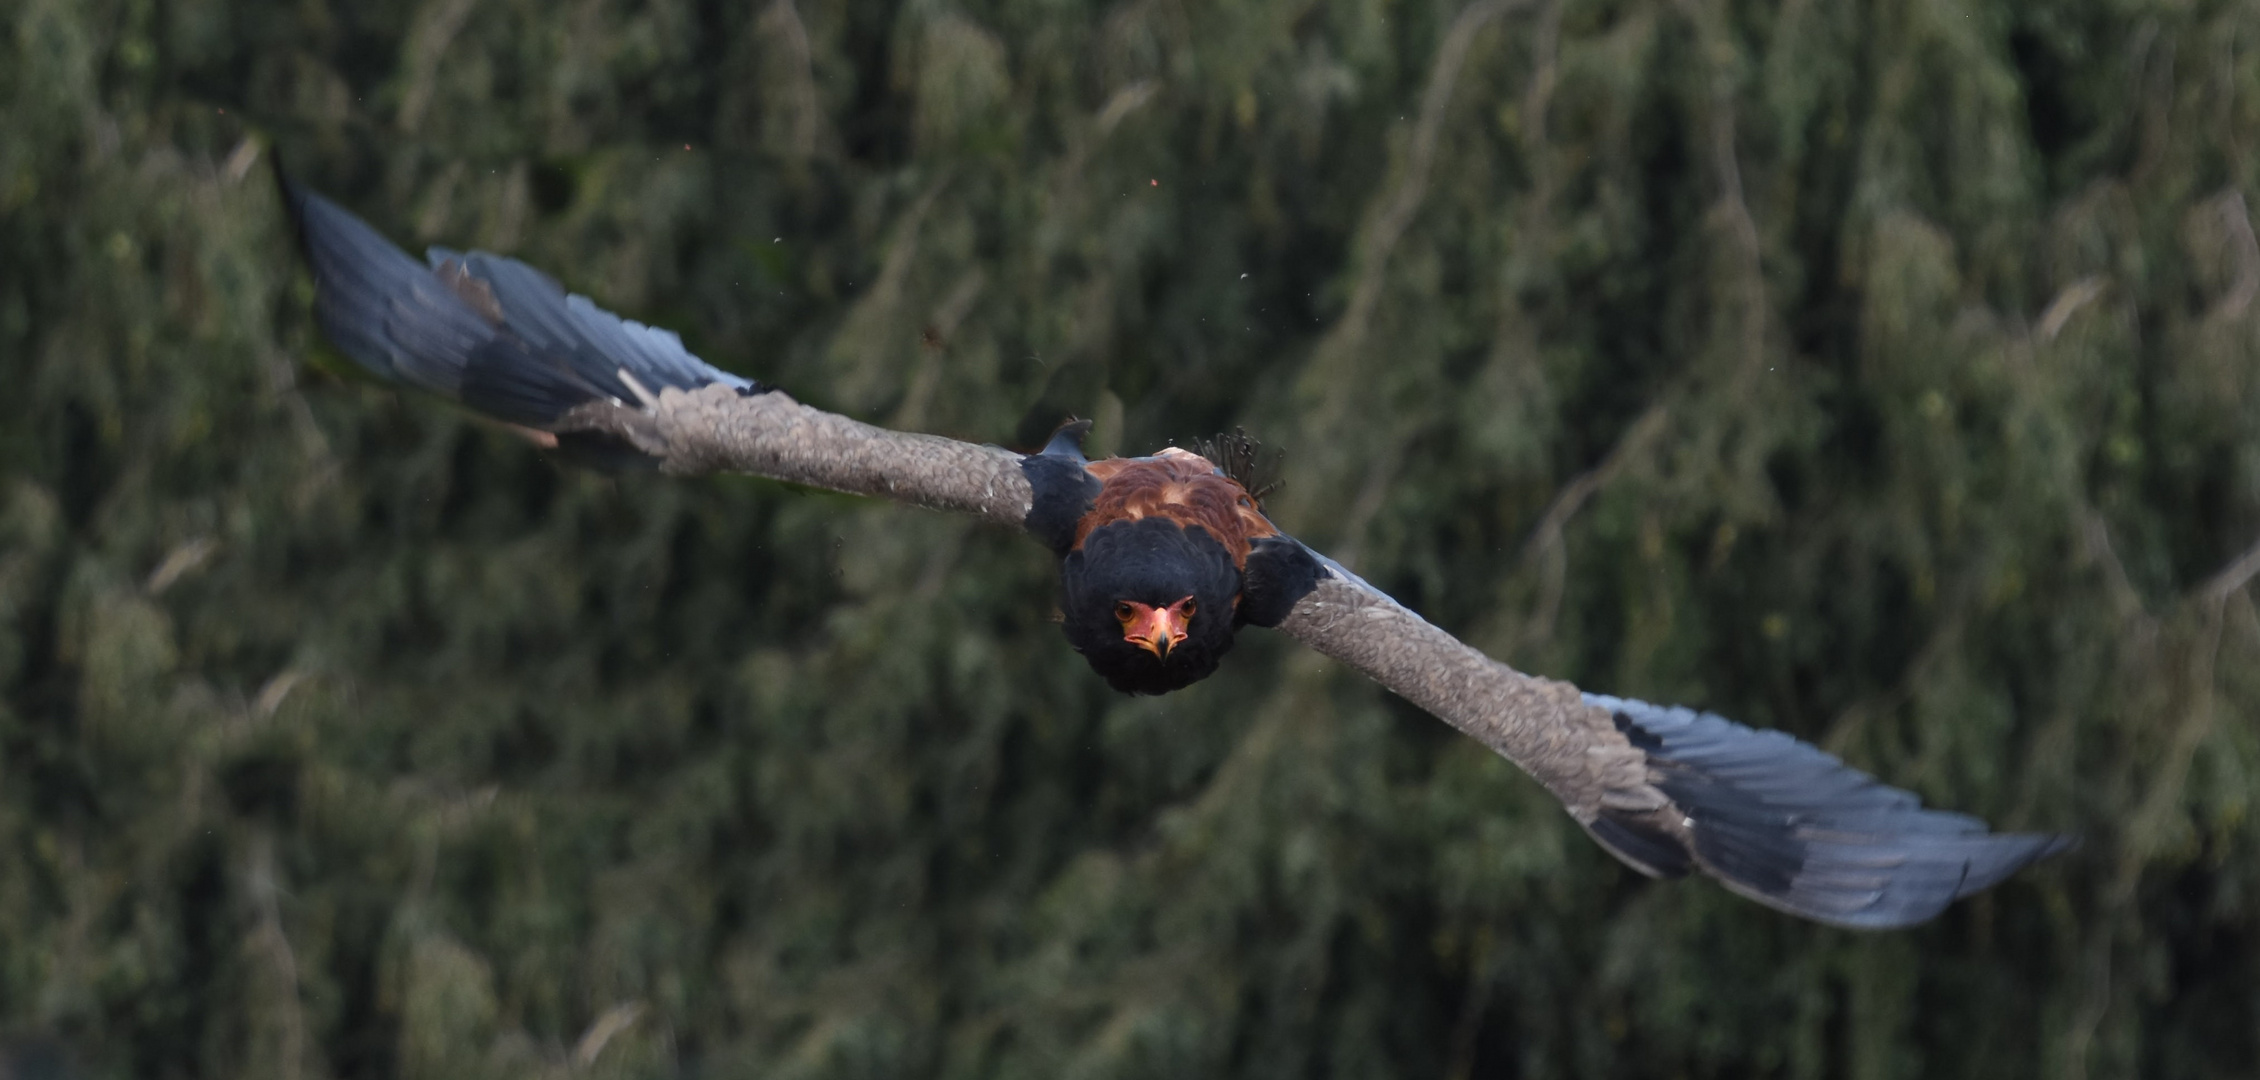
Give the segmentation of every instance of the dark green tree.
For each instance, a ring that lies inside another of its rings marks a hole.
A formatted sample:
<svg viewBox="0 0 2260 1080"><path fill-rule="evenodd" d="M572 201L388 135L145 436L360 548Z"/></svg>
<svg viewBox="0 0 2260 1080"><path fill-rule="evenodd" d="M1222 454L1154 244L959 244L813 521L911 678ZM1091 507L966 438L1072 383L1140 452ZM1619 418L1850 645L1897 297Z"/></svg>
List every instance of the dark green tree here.
<svg viewBox="0 0 2260 1080"><path fill-rule="evenodd" d="M1026 3L14 0L0 6L0 1036L0 1073L104 1077L2245 1076L2260 1057L2260 723L2260 241L2260 11L2235 3L1627 0ZM1112 696L1058 640L1042 551L971 523L751 480L611 476L557 467L507 432L359 377L321 346L264 161L272 153L398 238L513 253L723 365L870 421L1028 447L1067 413L1099 418L1098 449L1141 451L1241 424L1289 451L1275 516L1451 631L1522 668L1795 732L1928 799L2014 828L2080 831L2087 846L1908 934L1861 935L1796 923L1701 884L1652 885L1621 869L1503 760L1275 635L1251 634L1218 678L1161 700Z"/></svg>

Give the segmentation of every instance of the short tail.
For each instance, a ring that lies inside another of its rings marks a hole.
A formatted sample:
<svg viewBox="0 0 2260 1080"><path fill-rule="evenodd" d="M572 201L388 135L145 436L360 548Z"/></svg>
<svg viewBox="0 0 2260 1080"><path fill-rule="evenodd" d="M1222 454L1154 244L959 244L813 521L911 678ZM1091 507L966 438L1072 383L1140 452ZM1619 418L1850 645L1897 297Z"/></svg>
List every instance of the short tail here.
<svg viewBox="0 0 2260 1080"><path fill-rule="evenodd" d="M1239 483L1249 492L1250 498L1259 503L1283 486L1283 453L1274 447L1267 451L1260 442L1240 427L1230 432L1195 440L1189 449L1212 463L1227 477Z"/></svg>

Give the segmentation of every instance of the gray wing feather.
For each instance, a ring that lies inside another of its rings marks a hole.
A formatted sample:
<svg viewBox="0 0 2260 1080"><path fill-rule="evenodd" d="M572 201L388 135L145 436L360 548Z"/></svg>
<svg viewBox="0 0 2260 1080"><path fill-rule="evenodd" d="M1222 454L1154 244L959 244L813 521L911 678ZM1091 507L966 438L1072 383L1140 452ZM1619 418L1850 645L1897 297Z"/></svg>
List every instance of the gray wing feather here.
<svg viewBox="0 0 2260 1080"><path fill-rule="evenodd" d="M1927 921L1955 900L1988 888L2035 860L2069 849L2072 839L2055 834L1993 834L1982 820L1965 814L1924 809L1915 794L1891 787L1784 733L1753 730L1712 714L1590 694L1585 700L1610 712L1619 730L1647 755L1651 781L1672 803L1667 812L1682 815L1682 837L1692 861L1737 893L1783 911L1830 924L1858 928L1890 928ZM1650 822L1602 813L1614 837L1628 831L1651 847L1666 839Z"/></svg>
<svg viewBox="0 0 2260 1080"><path fill-rule="evenodd" d="M724 385L748 394L761 391L759 384L708 365L687 351L675 333L614 316L522 262L486 253L432 248L421 265L362 221L335 204L282 178L282 189L315 280L317 317L326 333L348 356L379 376L444 394L500 419L536 427L549 427L580 404L606 399L633 404L641 398L620 375L624 369L645 391Z"/></svg>
<svg viewBox="0 0 2260 1080"><path fill-rule="evenodd" d="M436 246L427 252L427 260L436 272L452 261L491 290L504 317L504 326L535 351L563 363L582 380L618 401L633 402L639 398L618 376L626 369L647 391L669 388L688 390L717 383L741 389L755 388L754 381L715 368L686 351L676 333L618 317L578 294L567 294L553 279L520 261L483 252L461 254Z"/></svg>
<svg viewBox="0 0 2260 1080"><path fill-rule="evenodd" d="M325 331L342 350L376 374L450 396L458 395L463 371L473 353L495 335L492 327L432 274L353 215L322 198L301 192L295 200L308 260L317 283L316 314Z"/></svg>

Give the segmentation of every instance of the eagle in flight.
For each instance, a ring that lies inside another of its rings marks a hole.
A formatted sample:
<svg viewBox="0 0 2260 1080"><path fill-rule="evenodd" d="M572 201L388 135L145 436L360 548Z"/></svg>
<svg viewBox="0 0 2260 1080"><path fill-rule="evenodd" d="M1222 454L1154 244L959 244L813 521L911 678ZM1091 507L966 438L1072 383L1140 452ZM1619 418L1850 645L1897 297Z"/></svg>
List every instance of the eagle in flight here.
<svg viewBox="0 0 2260 1080"><path fill-rule="evenodd" d="M536 440L580 459L654 461L663 471L735 471L968 514L1025 531L1060 557L1063 630L1075 649L1113 688L1130 693L1172 692L1211 674L1243 625L1279 628L1482 741L1542 783L1605 849L1658 878L1701 871L1737 894L1792 915L1847 928L1907 927L2073 843L2057 834L1995 834L1976 817L1923 808L1914 794L1887 786L1783 732L1753 730L1709 713L1580 692L1575 686L1518 672L1475 651L1280 530L1265 515L1240 468L1223 468L1202 453L1172 448L1148 457L1088 460L1080 448L1088 421L1063 426L1039 454L886 430L794 402L782 391L727 373L691 355L673 332L619 318L513 258L432 247L420 263L340 206L277 174L314 284L317 321L338 348L377 376L429 390L530 432ZM1209 450L1225 466L1245 461L1244 447Z"/></svg>

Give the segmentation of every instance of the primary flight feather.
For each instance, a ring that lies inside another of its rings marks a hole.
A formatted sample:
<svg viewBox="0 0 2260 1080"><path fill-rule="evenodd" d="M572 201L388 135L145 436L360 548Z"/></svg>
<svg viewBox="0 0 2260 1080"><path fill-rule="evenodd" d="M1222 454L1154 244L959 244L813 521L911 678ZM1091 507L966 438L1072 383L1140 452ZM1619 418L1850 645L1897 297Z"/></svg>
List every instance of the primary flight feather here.
<svg viewBox="0 0 2260 1080"><path fill-rule="evenodd" d="M1062 627L1072 647L1118 691L1168 693L1212 674L1242 626L1275 627L1360 671L1497 751L1538 779L1608 851L1653 877L1701 871L1740 895L1800 917L1858 929L1909 926L2071 844L2063 835L1993 833L1975 817L1921 808L1919 800L1782 733L1757 731L1709 714L1584 693L1565 683L1528 676L1474 651L1272 525L1240 471L1189 450L1089 461L1080 447L1088 422L1068 424L1036 455L874 427L800 404L778 390L717 369L688 353L674 333L616 317L515 259L432 248L420 263L337 205L277 175L315 283L316 318L336 346L374 374L442 394L584 458L649 461L670 472L738 471L977 515L1031 532L1060 558Z"/></svg>

